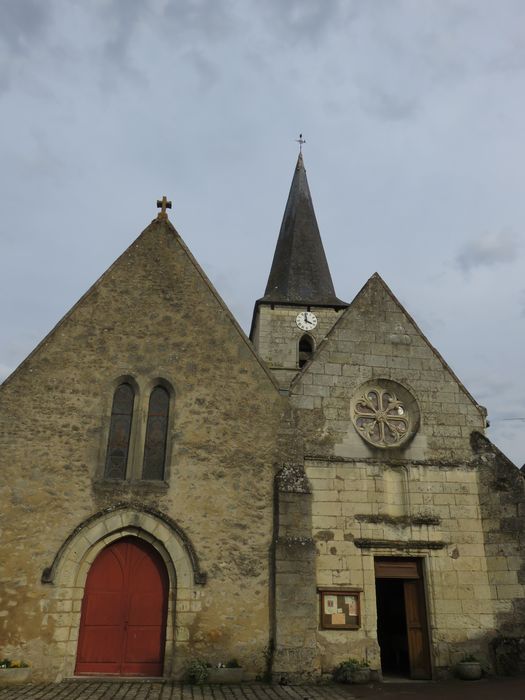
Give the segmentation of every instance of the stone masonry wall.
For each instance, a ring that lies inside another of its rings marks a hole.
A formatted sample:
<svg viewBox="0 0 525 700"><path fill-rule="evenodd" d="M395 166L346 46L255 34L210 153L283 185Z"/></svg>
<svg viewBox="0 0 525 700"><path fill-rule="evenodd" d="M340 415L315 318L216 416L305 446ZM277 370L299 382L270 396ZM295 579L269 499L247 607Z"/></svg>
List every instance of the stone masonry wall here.
<svg viewBox="0 0 525 700"><path fill-rule="evenodd" d="M264 672L269 636L269 561L273 528L273 478L276 462L275 441L283 400L241 331L169 223L154 221L0 389L0 484L2 543L9 556L3 557L0 578L0 654L30 661L36 678L51 679L72 673L78 627L71 614L79 611L79 595L55 599L56 585L40 583L41 576L67 538L85 520L117 503L138 503L171 517L191 543L208 578L193 600L173 600L181 611L190 609L195 614L191 625L175 625L174 659L166 660L180 669L186 657L196 654L217 663L236 656L252 674ZM113 392L121 378L131 379L137 388L133 433L134 466L123 483L107 482L102 478ZM140 475L148 395L160 378L172 388L166 482L142 483ZM95 543L83 543L87 558Z"/></svg>
<svg viewBox="0 0 525 700"><path fill-rule="evenodd" d="M382 459L385 452L366 444L351 425L351 400L361 384L371 379L382 378L398 382L409 390L417 400L421 416L421 424L413 440L400 451L389 449L389 459L397 457L401 459L463 460L471 458L470 434L474 430L483 430L485 426L484 414L426 339L380 278L374 275L368 282L321 345L314 361L297 379L292 386L293 404L299 409L306 409L300 414L305 454L323 453L345 457Z"/></svg>
<svg viewBox="0 0 525 700"><path fill-rule="evenodd" d="M269 305L261 304L258 308L253 341L256 348L261 357L265 360L282 387L288 388L289 384L299 371L298 364L299 359L298 344L305 332L298 328L296 321L297 314L301 311L301 307L286 307L276 306L272 309ZM307 333L314 341L315 347L321 342L341 315L342 311L337 311L331 308L317 307L309 307L316 316L318 321L317 327Z"/></svg>
<svg viewBox="0 0 525 700"><path fill-rule="evenodd" d="M317 582L318 586L362 588L362 627L356 631L318 630L322 670L326 671L348 655L367 658L374 668L379 668L375 595L374 556L421 558L423 565L434 673L439 673L471 650L488 658L488 642L494 634L496 621L488 575L479 493L479 477L470 442L472 430L484 431L485 415L378 276L374 274L320 346L315 358L291 385L291 401L294 408L296 461L303 459L312 489L313 534L317 550ZM413 439L398 447L383 448L372 446L361 437L352 422L352 399L365 382L395 381L416 400L420 422Z"/></svg>
<svg viewBox="0 0 525 700"><path fill-rule="evenodd" d="M472 442L480 476L480 505L484 531L489 581L496 614L496 628L502 643L494 645L497 666L501 672L525 672L525 655L523 642L518 641L525 636L525 475L510 462L489 440L479 433L473 433ZM514 648L522 650L513 655L502 651Z"/></svg>
<svg viewBox="0 0 525 700"><path fill-rule="evenodd" d="M392 467L383 462L325 461L307 460L306 472L312 487L313 534L317 552L317 586L362 589L362 625L360 630L319 630L318 639L321 650L323 671L327 671L350 655L365 659L375 668L380 669L375 593L374 556L409 557L423 558L429 628L435 670L446 669L466 653L473 652L488 659L487 643L495 627L484 548L484 540L478 502L477 471L471 467L437 466L409 464L403 467ZM391 491L392 473L403 483L402 489Z"/></svg>
<svg viewBox="0 0 525 700"><path fill-rule="evenodd" d="M272 677L279 682L303 682L320 672L316 636L317 618L315 560L315 547L311 536L312 506L311 490L302 466L285 465L276 477L276 498L277 522L274 552L275 560L275 645L272 669Z"/></svg>

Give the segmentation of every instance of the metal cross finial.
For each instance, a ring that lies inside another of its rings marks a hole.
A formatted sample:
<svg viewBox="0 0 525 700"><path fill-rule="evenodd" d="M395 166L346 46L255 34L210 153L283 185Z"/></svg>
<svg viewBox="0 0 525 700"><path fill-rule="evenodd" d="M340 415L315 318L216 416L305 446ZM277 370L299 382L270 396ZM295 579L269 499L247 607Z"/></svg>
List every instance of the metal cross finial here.
<svg viewBox="0 0 525 700"><path fill-rule="evenodd" d="M300 155L302 152L302 145L306 143L307 142L303 139L303 135L301 132L299 135L299 139L296 140L297 143L298 141L300 148Z"/></svg>
<svg viewBox="0 0 525 700"><path fill-rule="evenodd" d="M157 207L162 210L158 213L157 219L168 219L167 210L172 208L172 202L167 200L166 196L164 195L161 200L157 200Z"/></svg>

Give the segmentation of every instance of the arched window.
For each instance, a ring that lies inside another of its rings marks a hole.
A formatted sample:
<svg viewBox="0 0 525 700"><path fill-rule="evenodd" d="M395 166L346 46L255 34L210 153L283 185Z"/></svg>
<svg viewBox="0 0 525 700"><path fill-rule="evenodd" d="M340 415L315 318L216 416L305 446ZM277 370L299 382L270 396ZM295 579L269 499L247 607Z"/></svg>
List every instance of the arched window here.
<svg viewBox="0 0 525 700"><path fill-rule="evenodd" d="M169 393L163 386L156 386L152 391L150 396L145 440L142 478L150 480L162 480L164 477L169 407Z"/></svg>
<svg viewBox="0 0 525 700"><path fill-rule="evenodd" d="M126 477L134 399L134 391L131 385L127 383L122 383L117 388L114 393L104 475L111 479L122 479Z"/></svg>
<svg viewBox="0 0 525 700"><path fill-rule="evenodd" d="M299 368L301 368L310 360L314 350L314 345L313 341L311 337L305 334L301 338L299 342Z"/></svg>

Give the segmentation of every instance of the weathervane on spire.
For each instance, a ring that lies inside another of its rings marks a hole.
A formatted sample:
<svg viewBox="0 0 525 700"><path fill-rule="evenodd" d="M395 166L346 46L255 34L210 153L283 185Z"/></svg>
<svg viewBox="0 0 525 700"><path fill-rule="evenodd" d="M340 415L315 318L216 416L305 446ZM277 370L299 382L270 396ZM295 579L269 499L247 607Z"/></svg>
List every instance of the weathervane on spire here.
<svg viewBox="0 0 525 700"><path fill-rule="evenodd" d="M299 135L299 139L296 140L297 143L298 141L300 148L300 154L302 154L302 145L306 143L306 140L303 139L303 135L301 132Z"/></svg>

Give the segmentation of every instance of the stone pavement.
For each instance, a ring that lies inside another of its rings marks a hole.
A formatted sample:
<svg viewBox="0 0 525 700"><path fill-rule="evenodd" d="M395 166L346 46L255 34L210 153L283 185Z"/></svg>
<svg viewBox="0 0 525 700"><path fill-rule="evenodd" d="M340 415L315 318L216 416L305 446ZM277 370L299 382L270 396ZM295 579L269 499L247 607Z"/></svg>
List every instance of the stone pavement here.
<svg viewBox="0 0 525 700"><path fill-rule="evenodd" d="M525 678L500 679L485 679L474 682L455 681L437 682L410 682L371 684L364 686L325 685L317 686L284 686L249 683L235 686L217 685L190 686L171 681L135 680L131 681L111 680L68 680L58 684L38 684L13 687L0 687L0 700L444 700L525 700Z"/></svg>

